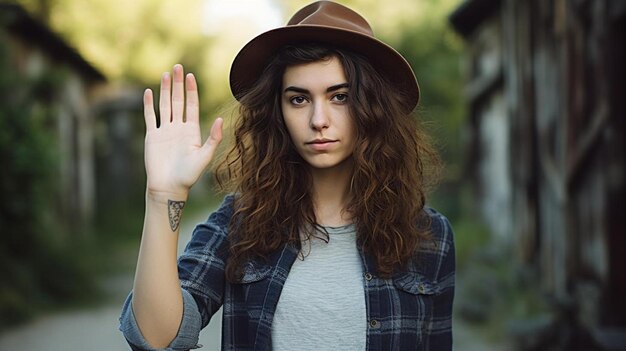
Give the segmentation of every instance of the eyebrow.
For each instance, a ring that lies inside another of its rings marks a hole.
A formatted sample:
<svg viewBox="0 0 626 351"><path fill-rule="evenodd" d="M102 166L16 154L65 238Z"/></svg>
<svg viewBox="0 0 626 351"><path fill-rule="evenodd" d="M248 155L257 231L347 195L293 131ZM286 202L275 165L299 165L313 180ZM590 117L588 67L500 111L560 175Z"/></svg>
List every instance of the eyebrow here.
<svg viewBox="0 0 626 351"><path fill-rule="evenodd" d="M296 93L310 94L310 90L302 88L293 86L290 86L285 89L284 90L285 93L289 91L298 92ZM342 83L340 84L334 85L327 88L326 91L327 93L335 91L344 88L349 88L349 83Z"/></svg>

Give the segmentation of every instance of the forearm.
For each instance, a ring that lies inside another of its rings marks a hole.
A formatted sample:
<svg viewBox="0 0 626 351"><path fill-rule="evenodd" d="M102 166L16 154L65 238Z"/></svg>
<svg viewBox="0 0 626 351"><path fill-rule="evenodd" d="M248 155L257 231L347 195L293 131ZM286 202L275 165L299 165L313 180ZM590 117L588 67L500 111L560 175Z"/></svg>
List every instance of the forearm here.
<svg viewBox="0 0 626 351"><path fill-rule="evenodd" d="M187 195L163 194L146 193L146 208L143 232L135 276L132 306L137 322L145 339L153 346L159 348L166 347L175 338L179 328L183 312L183 305L177 268L177 246L180 220L182 213L182 208L187 199Z"/></svg>

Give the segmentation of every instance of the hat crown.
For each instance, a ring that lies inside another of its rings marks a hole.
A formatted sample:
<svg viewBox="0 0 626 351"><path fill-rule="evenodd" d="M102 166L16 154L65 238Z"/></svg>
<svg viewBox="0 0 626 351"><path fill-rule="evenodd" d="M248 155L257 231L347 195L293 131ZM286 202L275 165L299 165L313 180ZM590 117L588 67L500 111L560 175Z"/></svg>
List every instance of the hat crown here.
<svg viewBox="0 0 626 351"><path fill-rule="evenodd" d="M374 37L374 35L370 25L364 18L354 11L340 4L329 1L318 1L303 8L293 15L286 26L298 26L302 25L306 26L310 25L319 26L331 27L344 30L348 30Z"/></svg>

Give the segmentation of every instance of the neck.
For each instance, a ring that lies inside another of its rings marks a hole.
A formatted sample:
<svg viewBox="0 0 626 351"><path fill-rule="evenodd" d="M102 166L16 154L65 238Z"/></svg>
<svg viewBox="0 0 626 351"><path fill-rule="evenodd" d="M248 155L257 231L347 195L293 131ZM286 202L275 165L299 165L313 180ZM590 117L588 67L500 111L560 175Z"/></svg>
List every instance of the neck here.
<svg viewBox="0 0 626 351"><path fill-rule="evenodd" d="M317 221L320 225L331 226L338 226L348 224L352 222L351 216L344 212L346 206L349 200L349 184L351 176L351 162L346 165L340 165L334 168L328 169L312 169L313 190L312 193Z"/></svg>

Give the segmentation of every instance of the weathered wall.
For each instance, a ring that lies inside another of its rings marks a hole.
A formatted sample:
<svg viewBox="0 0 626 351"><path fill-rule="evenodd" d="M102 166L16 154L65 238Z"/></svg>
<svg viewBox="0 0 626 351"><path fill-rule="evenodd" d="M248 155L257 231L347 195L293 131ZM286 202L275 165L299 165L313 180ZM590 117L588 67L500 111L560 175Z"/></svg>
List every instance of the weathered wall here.
<svg viewBox="0 0 626 351"><path fill-rule="evenodd" d="M494 232L508 239L517 250L519 263L535 269L541 282L540 287L563 314L574 316L574 320L566 321L572 328L583 331L599 345L613 345L626 328L626 234L624 215L625 181L625 84L626 2L618 0L505 0L499 1L478 0L465 2L450 19L468 41L470 124L473 150L470 164L475 180L484 216Z"/></svg>

